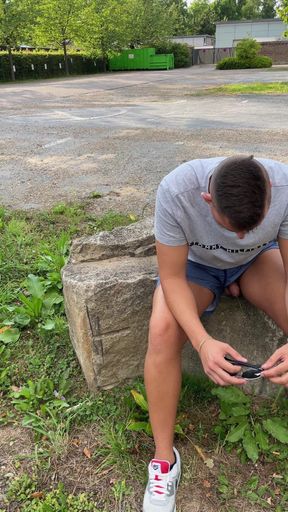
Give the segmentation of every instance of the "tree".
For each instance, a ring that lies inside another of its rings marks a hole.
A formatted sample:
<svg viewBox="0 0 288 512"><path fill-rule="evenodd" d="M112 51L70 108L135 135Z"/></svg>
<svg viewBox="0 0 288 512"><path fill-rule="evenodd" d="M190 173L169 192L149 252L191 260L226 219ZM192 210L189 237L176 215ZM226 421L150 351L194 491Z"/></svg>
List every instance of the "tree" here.
<svg viewBox="0 0 288 512"><path fill-rule="evenodd" d="M63 48L66 75L69 75L69 70L67 54L67 45L71 42L75 40L79 31L79 25L78 21L80 14L83 9L83 0L40 0L40 11L36 20L36 23L34 36L35 42L39 45Z"/></svg>
<svg viewBox="0 0 288 512"><path fill-rule="evenodd" d="M130 22L132 17L132 13L134 6L134 0L88 0L81 16L81 28L78 39L79 45L93 55L102 57L105 63L109 56L115 52L120 51L123 47L127 47L132 36L132 26Z"/></svg>
<svg viewBox="0 0 288 512"><path fill-rule="evenodd" d="M276 17L276 0L262 0L261 17L265 19L272 19Z"/></svg>
<svg viewBox="0 0 288 512"><path fill-rule="evenodd" d="M187 33L188 27L188 9L187 5L186 0L161 0L165 8L169 8L174 6L175 16L175 25L173 35L183 35Z"/></svg>
<svg viewBox="0 0 288 512"><path fill-rule="evenodd" d="M241 18L241 11L244 1L242 0L236 1L238 0L215 0L212 5L214 11L216 16L216 20L219 21L237 20Z"/></svg>
<svg viewBox="0 0 288 512"><path fill-rule="evenodd" d="M246 0L244 5L242 6L241 11L241 19L256 19L261 17L261 0Z"/></svg>
<svg viewBox="0 0 288 512"><path fill-rule="evenodd" d="M212 4L210 4L209 0L194 0L189 7L188 11L189 19L188 18L189 33L194 34L215 34L215 24L216 18L215 11Z"/></svg>
<svg viewBox="0 0 288 512"><path fill-rule="evenodd" d="M13 60L12 49L24 43L33 23L32 18L33 11L32 7L31 0L0 0L0 44L6 47L8 52L11 72L11 79L15 81L15 74Z"/></svg>
<svg viewBox="0 0 288 512"><path fill-rule="evenodd" d="M132 36L131 41L132 45L157 45L163 42L173 35L175 28L177 25L177 10L174 2L172 2L170 6L161 0L131 0L135 3L132 12L131 26Z"/></svg>
<svg viewBox="0 0 288 512"><path fill-rule="evenodd" d="M277 0L214 0L212 7L214 11L216 20L221 21L249 19L264 18L274 18Z"/></svg>
<svg viewBox="0 0 288 512"><path fill-rule="evenodd" d="M277 8L277 13L280 17L284 23L288 25L288 0L282 0L278 9ZM288 37L288 30L284 32L285 37Z"/></svg>

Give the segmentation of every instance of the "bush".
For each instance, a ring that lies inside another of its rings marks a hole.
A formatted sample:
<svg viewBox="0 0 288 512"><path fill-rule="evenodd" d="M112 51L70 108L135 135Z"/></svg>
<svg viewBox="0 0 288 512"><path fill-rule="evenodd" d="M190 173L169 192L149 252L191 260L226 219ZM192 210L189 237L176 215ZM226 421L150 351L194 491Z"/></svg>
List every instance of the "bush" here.
<svg viewBox="0 0 288 512"><path fill-rule="evenodd" d="M237 44L236 49L236 58L241 61L254 61L257 56L258 55L261 48L261 46L256 40L249 38L247 38L242 40Z"/></svg>
<svg viewBox="0 0 288 512"><path fill-rule="evenodd" d="M174 43L168 42L155 47L156 51L156 54L167 54L174 53L174 64L175 68L188 67L192 65L192 60L191 51L188 46L188 45L180 43Z"/></svg>
<svg viewBox="0 0 288 512"><path fill-rule="evenodd" d="M30 51L13 52L12 56L14 65L16 70L15 75L17 80L36 78L37 79L50 78L61 76L65 76L65 69L64 56L62 52ZM88 74L104 71L103 59L94 59L83 53L78 53L68 54L68 60L69 72L71 75ZM10 81L11 77L9 60L7 52L1 50L0 55L0 81Z"/></svg>
<svg viewBox="0 0 288 512"><path fill-rule="evenodd" d="M241 60L234 57L229 57L223 59L217 63L216 68L221 70L238 69L261 68L267 68L272 66L272 59L268 57L264 56L257 56L252 60Z"/></svg>
<svg viewBox="0 0 288 512"><path fill-rule="evenodd" d="M252 62L252 66L250 67L257 68L268 68L272 66L272 60L270 57L266 56L258 55Z"/></svg>
<svg viewBox="0 0 288 512"><path fill-rule="evenodd" d="M244 65L244 63L236 58L237 57L228 57L223 59L216 64L216 68L221 70L230 69L242 69L247 67L247 65Z"/></svg>
<svg viewBox="0 0 288 512"><path fill-rule="evenodd" d="M236 57L231 57L225 58L218 62L216 66L217 69L236 69L259 68L267 68L272 66L272 60L270 57L259 55L259 53L261 46L257 41L253 39L248 38L244 39L237 44L236 51Z"/></svg>

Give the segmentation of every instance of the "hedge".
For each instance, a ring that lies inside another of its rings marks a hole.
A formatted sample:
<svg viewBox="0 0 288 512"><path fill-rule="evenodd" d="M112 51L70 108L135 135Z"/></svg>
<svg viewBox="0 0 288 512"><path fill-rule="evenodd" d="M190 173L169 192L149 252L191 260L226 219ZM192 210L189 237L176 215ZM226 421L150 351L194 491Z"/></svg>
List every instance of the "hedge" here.
<svg viewBox="0 0 288 512"><path fill-rule="evenodd" d="M228 57L223 59L217 63L216 68L221 70L238 69L262 68L267 68L272 66L272 58L265 56L258 56L253 59L249 60L241 60L235 57Z"/></svg>
<svg viewBox="0 0 288 512"><path fill-rule="evenodd" d="M188 67L192 65L192 60L191 49L186 44L178 43L174 43L168 42L157 46L153 45L156 50L156 54L165 54L174 53L174 64L175 68Z"/></svg>
<svg viewBox="0 0 288 512"><path fill-rule="evenodd" d="M64 57L63 53L22 51L12 53L16 80L33 79L39 79L66 76ZM68 54L68 58L69 74L73 75L90 74L105 71L105 64L103 59L94 59L80 52L78 53L72 53ZM0 51L0 81L11 81L11 76L9 58L7 52Z"/></svg>

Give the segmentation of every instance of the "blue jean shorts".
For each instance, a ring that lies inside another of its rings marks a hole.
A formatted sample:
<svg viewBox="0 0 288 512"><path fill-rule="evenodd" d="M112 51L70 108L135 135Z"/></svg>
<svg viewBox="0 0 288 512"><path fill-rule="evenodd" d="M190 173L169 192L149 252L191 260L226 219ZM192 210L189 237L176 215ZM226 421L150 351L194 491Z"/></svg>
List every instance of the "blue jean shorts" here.
<svg viewBox="0 0 288 512"><path fill-rule="evenodd" d="M258 255L247 263L228 269L220 269L205 265L189 260L187 262L186 274L187 280L206 288L212 291L214 295L214 299L204 313L211 313L215 310L226 287L237 280L250 266L256 259L261 254L268 250L278 248L278 243L274 241L269 242ZM160 282L158 278L157 285Z"/></svg>

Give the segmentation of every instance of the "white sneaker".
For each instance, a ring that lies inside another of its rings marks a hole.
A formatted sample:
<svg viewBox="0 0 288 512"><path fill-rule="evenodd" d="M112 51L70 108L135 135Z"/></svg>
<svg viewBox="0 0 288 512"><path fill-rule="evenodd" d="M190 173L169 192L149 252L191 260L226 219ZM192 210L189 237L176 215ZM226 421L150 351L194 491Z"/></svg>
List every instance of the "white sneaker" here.
<svg viewBox="0 0 288 512"><path fill-rule="evenodd" d="M176 462L171 471L169 461L153 459L148 466L149 475L144 497L143 506L143 512L176 512L176 504L175 506L177 488L180 480L181 472L181 465L180 456L177 450L173 448L175 454Z"/></svg>

